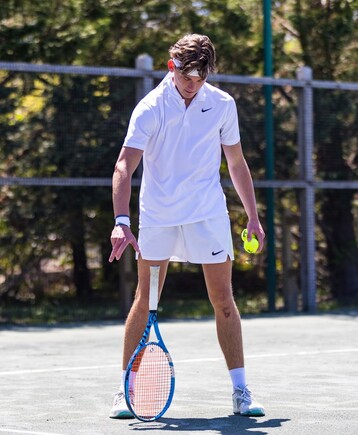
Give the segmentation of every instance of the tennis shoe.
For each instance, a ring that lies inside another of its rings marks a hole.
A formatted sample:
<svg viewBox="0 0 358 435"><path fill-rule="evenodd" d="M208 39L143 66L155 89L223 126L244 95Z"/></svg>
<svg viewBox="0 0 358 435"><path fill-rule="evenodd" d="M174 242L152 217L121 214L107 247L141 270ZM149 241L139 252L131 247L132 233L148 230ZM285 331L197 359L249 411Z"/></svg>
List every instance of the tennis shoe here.
<svg viewBox="0 0 358 435"><path fill-rule="evenodd" d="M265 412L263 406L255 400L250 390L246 385L244 389L236 388L232 396L233 402L233 411L235 414L239 414L243 416L264 416Z"/></svg>
<svg viewBox="0 0 358 435"><path fill-rule="evenodd" d="M133 414L130 411L127 406L126 400L125 399L125 395L123 391L119 391L119 392L115 394L112 408L111 409L109 417L111 418L122 419L127 419L134 418ZM130 391L130 399L132 405L133 403L134 397L134 393Z"/></svg>

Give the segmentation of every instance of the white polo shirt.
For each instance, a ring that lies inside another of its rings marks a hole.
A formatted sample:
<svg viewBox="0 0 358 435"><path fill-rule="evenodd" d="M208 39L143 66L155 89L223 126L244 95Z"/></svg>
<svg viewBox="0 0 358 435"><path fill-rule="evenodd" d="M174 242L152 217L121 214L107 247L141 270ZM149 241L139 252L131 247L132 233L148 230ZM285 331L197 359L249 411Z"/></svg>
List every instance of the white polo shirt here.
<svg viewBox="0 0 358 435"><path fill-rule="evenodd" d="M207 83L202 86L188 108L173 83L171 73L158 86L140 101L132 113L124 146L143 150L143 175L140 194L140 228L147 227L174 226L197 222L222 216L227 214L226 199L220 183L221 144L230 146L238 143L240 139L237 110L234 100L229 94Z"/></svg>

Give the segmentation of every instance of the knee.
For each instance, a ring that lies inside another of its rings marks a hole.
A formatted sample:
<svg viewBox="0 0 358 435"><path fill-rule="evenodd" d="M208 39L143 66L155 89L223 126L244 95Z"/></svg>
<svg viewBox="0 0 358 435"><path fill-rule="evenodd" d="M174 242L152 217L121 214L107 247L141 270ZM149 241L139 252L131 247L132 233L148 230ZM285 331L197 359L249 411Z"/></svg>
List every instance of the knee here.
<svg viewBox="0 0 358 435"><path fill-rule="evenodd" d="M210 297L210 301L215 311L222 313L225 317L229 317L233 311L237 311L236 305L233 296L231 289L228 291L220 291L213 293Z"/></svg>

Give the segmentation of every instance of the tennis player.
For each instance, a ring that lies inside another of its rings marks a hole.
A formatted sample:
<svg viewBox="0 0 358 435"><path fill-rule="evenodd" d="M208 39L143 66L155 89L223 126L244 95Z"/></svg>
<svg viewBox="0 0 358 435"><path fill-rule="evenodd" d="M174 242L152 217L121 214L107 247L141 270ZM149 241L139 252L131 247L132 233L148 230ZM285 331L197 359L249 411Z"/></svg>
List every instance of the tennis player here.
<svg viewBox="0 0 358 435"><path fill-rule="evenodd" d="M253 232L257 236L261 252L265 235L259 220L251 175L242 151L236 104L230 95L207 83L208 74L214 71L216 58L214 46L206 35L188 34L178 41L169 49L168 74L160 84L139 102L132 114L124 143L115 166L113 178L113 203L115 218L115 225L111 235L112 250L109 261L118 260L127 246L132 245L138 256L138 284L134 301L125 325L122 384L115 398L110 414L112 418L132 418L126 406L123 389L125 369L132 354L142 335L147 321L150 265L160 265L160 292L163 285L169 261L197 263L202 265L209 299L214 309L219 343L223 352L233 385L233 412L246 416L264 416L264 408L254 399L246 381L240 316L233 297L231 281L234 255L230 224L225 197L221 186L219 173L222 150L225 156L234 187L243 204L248 217L247 227L250 241ZM132 175L143 158L143 174L140 195L140 210L138 243L131 231L129 211Z"/></svg>

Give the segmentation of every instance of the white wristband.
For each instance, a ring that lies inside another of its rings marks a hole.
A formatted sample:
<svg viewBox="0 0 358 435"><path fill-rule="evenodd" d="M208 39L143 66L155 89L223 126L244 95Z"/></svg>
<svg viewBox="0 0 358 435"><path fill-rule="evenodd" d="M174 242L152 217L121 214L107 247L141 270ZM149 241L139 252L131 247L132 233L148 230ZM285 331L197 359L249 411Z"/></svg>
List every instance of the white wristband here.
<svg viewBox="0 0 358 435"><path fill-rule="evenodd" d="M115 226L124 225L128 227L130 227L130 221L129 216L125 215L119 215L115 217Z"/></svg>

